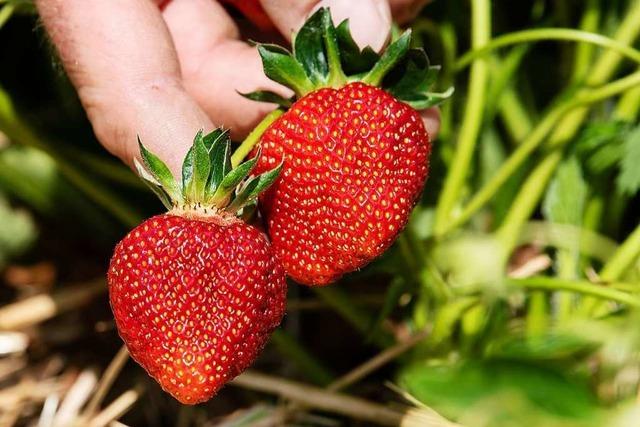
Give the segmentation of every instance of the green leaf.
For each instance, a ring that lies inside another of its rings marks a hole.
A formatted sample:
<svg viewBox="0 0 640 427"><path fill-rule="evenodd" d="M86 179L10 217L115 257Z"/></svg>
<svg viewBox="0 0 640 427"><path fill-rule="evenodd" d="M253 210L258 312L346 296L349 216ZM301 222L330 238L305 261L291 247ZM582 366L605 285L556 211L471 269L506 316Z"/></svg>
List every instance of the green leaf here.
<svg viewBox="0 0 640 427"><path fill-rule="evenodd" d="M368 84L375 86L379 86L382 82L384 78L403 58L409 49L411 38L411 30L407 30L400 38L388 46L378 61L367 75L363 77L362 82Z"/></svg>
<svg viewBox="0 0 640 427"><path fill-rule="evenodd" d="M203 132L201 129L195 136L193 145L189 150L184 160L182 169L183 189L185 199L191 202L204 202L205 190L211 169L211 163L208 151L203 140Z"/></svg>
<svg viewBox="0 0 640 427"><path fill-rule="evenodd" d="M312 83L316 85L326 82L329 72L328 60L325 53L324 40L324 23L325 15L330 13L327 8L320 8L307 20L299 31L295 36L293 43L294 49L294 56L304 69L307 76Z"/></svg>
<svg viewBox="0 0 640 427"><path fill-rule="evenodd" d="M206 192L207 194L207 201L215 193L223 179L232 169L230 158L231 158L231 141L227 132L224 137L217 140L216 144L213 145L209 153L212 169Z"/></svg>
<svg viewBox="0 0 640 427"><path fill-rule="evenodd" d="M171 199L177 201L182 201L182 192L171 172L164 162L157 156L146 149L138 137L138 143L140 151L140 155L146 170L155 178L155 183L161 186Z"/></svg>
<svg viewBox="0 0 640 427"><path fill-rule="evenodd" d="M581 224L584 212L588 189L587 185L583 178L582 169L576 157L572 156L564 161L559 167L554 178L549 186L543 202L542 209L546 218L553 222L557 223L579 225Z"/></svg>
<svg viewBox="0 0 640 427"><path fill-rule="evenodd" d="M379 59L380 57L372 48L368 46L361 50L351 36L348 20L344 20L336 29L336 34L339 47L342 67L344 71L347 75L359 74L370 70Z"/></svg>
<svg viewBox="0 0 640 427"><path fill-rule="evenodd" d="M619 191L630 196L634 195L640 188L640 125L628 134L623 146L623 154L620 163L620 173L616 180L616 184Z"/></svg>
<svg viewBox="0 0 640 427"><path fill-rule="evenodd" d="M143 181L147 186L160 200L166 209L170 210L173 208L173 204L171 198L163 188L158 182L144 167L137 159L134 159L134 165L140 177L143 178Z"/></svg>
<svg viewBox="0 0 640 427"><path fill-rule="evenodd" d="M213 196L213 202L216 203L227 198L236 188L251 172L257 163L261 153L259 148L257 155L251 159L241 164L236 168L232 170L224 176Z"/></svg>
<svg viewBox="0 0 640 427"><path fill-rule="evenodd" d="M435 83L440 67L438 66L431 66L427 54L421 49L410 49L402 61L400 62L388 73L383 82L383 87L393 94L397 97L401 97L406 94L422 93L428 91L431 86Z"/></svg>
<svg viewBox="0 0 640 427"><path fill-rule="evenodd" d="M284 108L288 108L292 105L293 101L292 99L285 98L277 93L269 91L255 91L248 93L238 93L242 96L246 98L254 101L270 103L276 104Z"/></svg>
<svg viewBox="0 0 640 427"><path fill-rule="evenodd" d="M307 76L304 69L289 52L285 51L281 48L274 45L269 45L263 44L258 46L258 51L262 59L264 71L267 77L292 89L299 97L313 90L313 85Z"/></svg>
<svg viewBox="0 0 640 427"><path fill-rule="evenodd" d="M206 149L210 154L211 159L211 152L215 145L220 142L226 139L229 139L229 130L221 128L217 128L208 134L204 135L202 139Z"/></svg>
<svg viewBox="0 0 640 427"><path fill-rule="evenodd" d="M569 426L574 427L599 426L603 425L598 417L602 415L595 398L590 392L587 384L564 376L550 369L532 364L508 361L470 361L447 365L437 365L417 364L403 370L399 379L402 386L411 394L447 417L456 418L464 425L476 425L468 422L475 419L483 419L482 425L495 427L506 426Z"/></svg>
<svg viewBox="0 0 640 427"><path fill-rule="evenodd" d="M253 202L259 195L275 182L279 175L283 167L283 163L280 163L277 167L258 176L253 177L249 179L242 189L236 196L232 203L228 206L227 210L231 212L236 212L241 208L246 205ZM258 153L255 158L256 159L260 158Z"/></svg>

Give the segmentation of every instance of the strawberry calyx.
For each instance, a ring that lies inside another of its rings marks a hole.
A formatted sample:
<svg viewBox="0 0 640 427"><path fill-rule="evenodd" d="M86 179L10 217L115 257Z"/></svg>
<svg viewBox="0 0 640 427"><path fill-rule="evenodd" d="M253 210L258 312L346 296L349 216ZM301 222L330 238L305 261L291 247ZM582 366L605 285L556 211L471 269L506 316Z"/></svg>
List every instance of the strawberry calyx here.
<svg viewBox="0 0 640 427"><path fill-rule="evenodd" d="M175 214L188 217L220 217L230 219L243 214L246 209L255 203L259 195L269 187L277 178L282 168L282 163L274 168L258 175L250 176L260 157L261 149L257 150L256 155L235 167L231 164L231 141L228 130L218 128L207 134L201 130L195 135L194 142L183 160L181 181L177 181L166 164L156 155L149 151L138 138L141 162L136 158L134 162L140 176L159 198L166 208Z"/></svg>
<svg viewBox="0 0 640 427"><path fill-rule="evenodd" d="M294 36L292 43L293 48L292 52L280 46L272 44L258 44L258 50L262 60L264 72L270 79L288 87L296 93L293 99L286 99L273 92L267 91L258 91L243 95L252 100L275 103L287 108L297 99L318 89L327 87L338 88L357 81L384 89L398 99L417 109L423 109L436 105L445 100L453 93L453 87L441 93L430 90L436 80L440 67L431 65L423 48L411 48L411 30L405 31L380 54L369 47L360 50L351 35L347 19L335 27L328 8L321 8L311 16Z"/></svg>

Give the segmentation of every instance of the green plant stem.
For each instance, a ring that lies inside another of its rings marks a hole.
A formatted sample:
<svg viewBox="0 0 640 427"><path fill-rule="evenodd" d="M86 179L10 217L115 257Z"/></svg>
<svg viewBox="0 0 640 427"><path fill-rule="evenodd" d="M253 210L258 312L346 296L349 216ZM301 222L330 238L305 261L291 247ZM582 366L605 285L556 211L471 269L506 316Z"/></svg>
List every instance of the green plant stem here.
<svg viewBox="0 0 640 427"><path fill-rule="evenodd" d="M633 264L640 256L640 223L631 234L626 239L614 254L603 267L600 272L601 279L605 281L615 281L620 279L623 275Z"/></svg>
<svg viewBox="0 0 640 427"><path fill-rule="evenodd" d="M13 14L15 10L15 6L12 4L6 4L5 6L0 9L0 29L6 24Z"/></svg>
<svg viewBox="0 0 640 427"><path fill-rule="evenodd" d="M562 159L562 150L556 150L544 158L535 168L530 174L512 204L512 207L505 218L501 226L496 232L498 238L503 245L505 252L505 262L511 251L516 245L519 239L521 228L529 218L531 212L536 206L554 172L556 167Z"/></svg>
<svg viewBox="0 0 640 427"><path fill-rule="evenodd" d="M521 287L535 290L556 291L568 291L613 301L631 306L636 308L640 308L640 298L610 287L599 285L586 281L578 281L555 278L543 276L538 276L534 277L521 279L508 279L506 284L516 287ZM617 287L617 283L610 286Z"/></svg>
<svg viewBox="0 0 640 427"><path fill-rule="evenodd" d="M514 86L509 85L501 96L500 102L498 107L500 116L505 127L512 140L516 144L524 140L532 132L533 126L532 120L525 108L522 104L519 96Z"/></svg>
<svg viewBox="0 0 640 427"><path fill-rule="evenodd" d="M84 175L78 168L68 162L51 148L52 144L45 144L40 137L18 118L9 95L0 88L0 128L12 142L18 143L41 150L49 155L55 160L60 172L64 177L92 200L119 220L126 226L133 227L141 221L142 217L138 212L128 206L126 202L112 193L97 182Z"/></svg>
<svg viewBox="0 0 640 427"><path fill-rule="evenodd" d="M576 48L573 70L572 79L574 83L582 80L589 70L594 52L595 45L588 43L579 43ZM580 22L579 29L586 32L593 33L597 33L602 10L599 6L599 0L587 0L585 3L585 8Z"/></svg>
<svg viewBox="0 0 640 427"><path fill-rule="evenodd" d="M527 336L532 337L539 336L547 330L549 325L549 313L547 299L547 295L541 291L531 291L529 298L529 302L526 315L526 330Z"/></svg>
<svg viewBox="0 0 640 427"><path fill-rule="evenodd" d="M595 89L591 89L580 92L570 99L559 104L552 108L532 132L528 138L515 150L496 173L475 195L458 216L440 229L439 237L463 224L492 198L506 181L518 170L535 150L541 145L548 133L554 129L559 122L557 129L562 129L563 124L570 128L570 132L564 130L554 133L549 143L552 148L560 148L570 140L569 136L575 134L583 119L572 114L574 109L579 108L578 112L582 115L583 106L604 100L612 96L623 92L640 84L640 72L636 72L616 81ZM515 203L512 208L521 210Z"/></svg>
<svg viewBox="0 0 640 427"><path fill-rule="evenodd" d="M356 305L351 299L348 294L334 286L328 287L314 287L313 289L316 294L350 324L357 331L362 334L367 334L370 330L374 318L367 312ZM385 347L389 345L393 342L393 338L389 335L383 334L376 334L373 338L376 345L380 347Z"/></svg>
<svg viewBox="0 0 640 427"><path fill-rule="evenodd" d="M456 70L459 71L463 69L473 61L485 56L498 49L508 46L523 43L530 43L540 41L572 41L591 44L606 48L614 55L618 57L621 55L640 64L640 51L631 47L627 43L598 34L575 29L561 28L541 28L514 32L497 37L481 48L472 50L466 53L459 58L455 65ZM603 67L598 73L606 73L609 69Z"/></svg>
<svg viewBox="0 0 640 427"><path fill-rule="evenodd" d="M268 127L279 117L284 113L281 109L276 109L265 116L263 120L256 126L234 152L231 158L231 163L234 168L238 166L252 150Z"/></svg>
<svg viewBox="0 0 640 427"><path fill-rule="evenodd" d="M618 119L623 121L632 122L636 120L640 110L640 86L637 87L626 92L620 99L614 112L614 116Z"/></svg>
<svg viewBox="0 0 640 427"><path fill-rule="evenodd" d="M333 374L318 360L301 345L289 334L282 330L278 329L272 335L271 340L281 354L293 362L308 379L318 385L326 386L332 382L335 378Z"/></svg>
<svg viewBox="0 0 640 427"><path fill-rule="evenodd" d="M488 60L480 59L473 62L470 74L469 92L466 106L464 119L461 126L460 135L452 163L448 173L436 208L434 229L436 233L445 227L458 200L464 186L482 123L489 71ZM472 12L472 47L478 50L489 42L491 34L491 13L489 0L471 0Z"/></svg>

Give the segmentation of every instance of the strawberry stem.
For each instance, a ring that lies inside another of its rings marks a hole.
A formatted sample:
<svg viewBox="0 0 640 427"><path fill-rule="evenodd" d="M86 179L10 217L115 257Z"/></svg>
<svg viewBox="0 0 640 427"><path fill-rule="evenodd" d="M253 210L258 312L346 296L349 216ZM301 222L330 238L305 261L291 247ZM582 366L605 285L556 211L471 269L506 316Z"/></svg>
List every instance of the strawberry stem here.
<svg viewBox="0 0 640 427"><path fill-rule="evenodd" d="M283 114L283 110L277 109L268 114L250 133L234 152L231 158L231 163L234 168L238 166L252 150L266 130L275 120Z"/></svg>

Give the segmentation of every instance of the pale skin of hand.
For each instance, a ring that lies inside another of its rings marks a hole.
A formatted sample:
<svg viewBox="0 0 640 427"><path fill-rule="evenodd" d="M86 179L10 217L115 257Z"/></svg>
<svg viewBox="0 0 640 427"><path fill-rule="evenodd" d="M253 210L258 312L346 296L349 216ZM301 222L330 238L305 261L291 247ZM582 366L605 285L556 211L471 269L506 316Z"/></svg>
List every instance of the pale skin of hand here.
<svg viewBox="0 0 640 427"><path fill-rule="evenodd" d="M236 93L265 89L288 95L288 90L265 78L256 49L240 39L239 30L224 8L214 0L172 0L160 9L157 1L147 0L35 0L44 24L77 91L98 139L109 151L131 166L138 153L137 134L148 148L165 160L175 175L197 129L211 130L216 125L230 129L235 140L244 137L274 106L245 99ZM392 17L401 21L410 20L426 0L261 0L262 5L279 31L287 39L301 26L308 15L319 7L330 6L335 23L348 18L356 42L362 47L368 45L380 50L388 40ZM438 133L439 113L435 108L421 112L427 129L432 137Z"/></svg>

